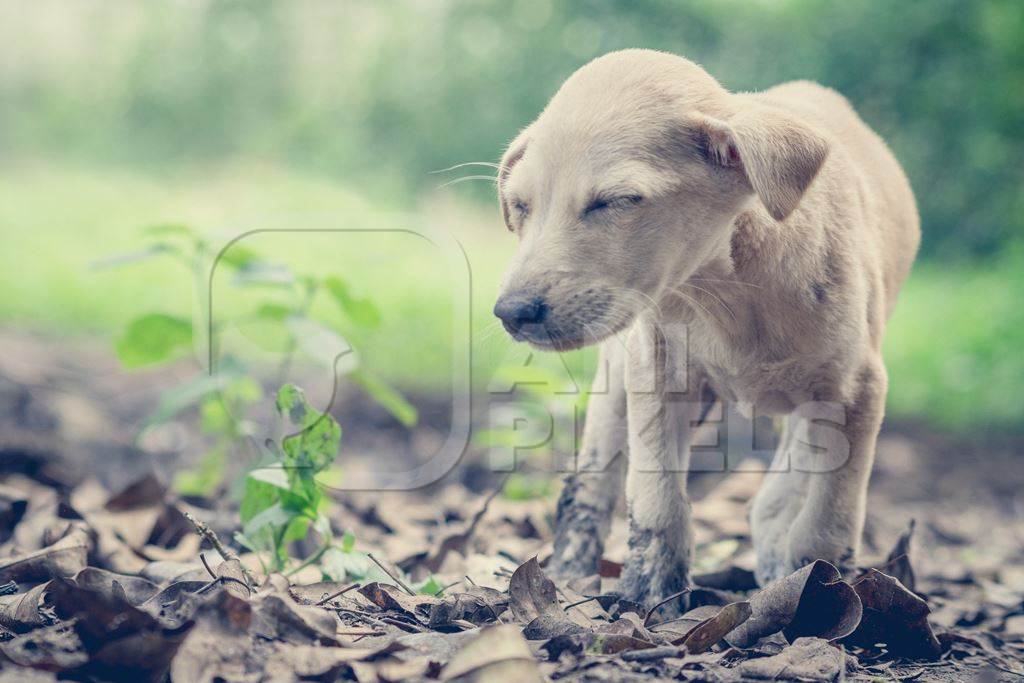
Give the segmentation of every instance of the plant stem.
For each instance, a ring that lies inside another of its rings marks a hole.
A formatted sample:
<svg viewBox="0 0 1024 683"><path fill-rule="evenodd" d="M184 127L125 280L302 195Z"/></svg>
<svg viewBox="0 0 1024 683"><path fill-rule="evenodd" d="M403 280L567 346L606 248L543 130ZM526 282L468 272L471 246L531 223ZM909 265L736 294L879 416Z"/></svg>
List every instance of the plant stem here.
<svg viewBox="0 0 1024 683"><path fill-rule="evenodd" d="M329 543L320 547L314 554L310 556L299 565L289 570L284 572L284 576L288 577L297 573L303 569L316 563L331 546Z"/></svg>

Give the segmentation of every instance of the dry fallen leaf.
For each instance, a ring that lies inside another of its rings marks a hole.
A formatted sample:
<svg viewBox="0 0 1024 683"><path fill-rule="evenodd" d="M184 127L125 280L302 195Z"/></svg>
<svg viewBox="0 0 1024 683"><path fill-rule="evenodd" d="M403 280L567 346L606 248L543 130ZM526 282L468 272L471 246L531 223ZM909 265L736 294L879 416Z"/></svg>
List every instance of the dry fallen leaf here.
<svg viewBox="0 0 1024 683"><path fill-rule="evenodd" d="M426 595L412 595L393 585L376 582L372 582L359 588L358 592L380 608L386 610L396 610L418 621L428 616L431 608L441 603L441 599Z"/></svg>
<svg viewBox="0 0 1024 683"><path fill-rule="evenodd" d="M543 681L535 659L518 628L511 625L485 627L479 634L457 653L441 671L440 680L445 681L478 681L482 683L526 683Z"/></svg>
<svg viewBox="0 0 1024 683"><path fill-rule="evenodd" d="M871 569L852 586L863 603L863 617L857 628L844 642L867 647L884 643L888 651L898 656L934 660L941 654L941 647L928 622L929 607L925 601L909 590L898 579L873 569Z"/></svg>
<svg viewBox="0 0 1024 683"><path fill-rule="evenodd" d="M884 563L878 566L878 570L897 579L910 591L916 591L916 576L910 560L911 545L917 521L911 519L906 530L899 536L893 548L889 553Z"/></svg>
<svg viewBox="0 0 1024 683"><path fill-rule="evenodd" d="M746 660L740 663L735 670L745 680L758 680L777 681L781 680L804 681L841 681L845 672L846 654L822 638L803 637L796 640L792 645L776 655Z"/></svg>
<svg viewBox="0 0 1024 683"><path fill-rule="evenodd" d="M11 595L0 596L0 626L14 633L24 633L36 628L53 623L55 619L52 611L46 603L48 583L42 583L25 592Z"/></svg>
<svg viewBox="0 0 1024 683"><path fill-rule="evenodd" d="M17 557L0 560L0 582L12 580L20 582L40 581L60 577L71 577L86 567L88 554L92 546L92 541L84 525L76 522L63 537L43 549Z"/></svg>
<svg viewBox="0 0 1024 683"><path fill-rule="evenodd" d="M681 639L675 640L673 644L682 646L689 654L698 654L708 650L750 617L751 609L749 602L737 602L725 606L716 614L697 625Z"/></svg>
<svg viewBox="0 0 1024 683"><path fill-rule="evenodd" d="M825 561L818 560L768 585L750 597L751 617L725 638L733 647L750 647L762 638L781 631L791 643L801 636L815 636L831 640L841 638L851 633L860 621L862 609L860 600L853 588L842 580L839 570Z"/></svg>
<svg viewBox="0 0 1024 683"><path fill-rule="evenodd" d="M555 584L545 575L534 557L523 564L513 573L509 584L510 608L518 623L527 622L523 632L528 640L541 640L558 636L584 632L586 629L570 620L559 604Z"/></svg>
<svg viewBox="0 0 1024 683"><path fill-rule="evenodd" d="M508 606L509 599L506 594L490 588L475 586L470 586L466 591L446 596L442 601L431 608L428 625L435 629L442 629L459 620L467 621L479 626L496 621Z"/></svg>

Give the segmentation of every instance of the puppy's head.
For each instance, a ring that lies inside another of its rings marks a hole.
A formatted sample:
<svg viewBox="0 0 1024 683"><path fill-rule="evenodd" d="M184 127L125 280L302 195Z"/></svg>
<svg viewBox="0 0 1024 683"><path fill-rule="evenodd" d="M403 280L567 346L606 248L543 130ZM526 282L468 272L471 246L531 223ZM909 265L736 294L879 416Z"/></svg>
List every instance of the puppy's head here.
<svg viewBox="0 0 1024 683"><path fill-rule="evenodd" d="M655 303L668 287L680 283L727 245L735 217L757 196L775 219L782 220L793 210L826 156L827 146L819 134L773 110L743 107L700 67L680 57L646 50L631 50L609 54L579 69L559 90L542 113L510 144L499 169L499 198L506 225L521 241L504 278L495 311L509 333L540 348L570 349L599 341L628 326L638 312Z"/></svg>

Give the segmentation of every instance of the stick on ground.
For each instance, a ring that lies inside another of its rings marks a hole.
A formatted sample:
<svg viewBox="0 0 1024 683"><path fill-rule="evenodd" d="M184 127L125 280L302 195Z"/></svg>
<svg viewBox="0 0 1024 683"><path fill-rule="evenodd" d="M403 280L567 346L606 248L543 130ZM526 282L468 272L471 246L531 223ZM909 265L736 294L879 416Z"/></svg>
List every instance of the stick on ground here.
<svg viewBox="0 0 1024 683"><path fill-rule="evenodd" d="M223 545L216 533L206 524L196 518L186 510L180 510L185 517L194 527L197 533L202 539L207 540L222 557L225 560L234 560L238 561L242 572L249 584L247 587L251 591L257 584L256 580L249 570L240 560L238 555Z"/></svg>

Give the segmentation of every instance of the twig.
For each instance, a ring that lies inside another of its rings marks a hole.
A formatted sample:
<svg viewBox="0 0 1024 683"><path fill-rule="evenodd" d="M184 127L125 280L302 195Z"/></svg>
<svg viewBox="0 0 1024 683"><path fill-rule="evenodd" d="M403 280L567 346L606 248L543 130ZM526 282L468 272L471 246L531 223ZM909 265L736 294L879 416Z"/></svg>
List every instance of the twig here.
<svg viewBox="0 0 1024 683"><path fill-rule="evenodd" d="M435 597L439 596L445 592L448 589L460 583L462 581L456 581L444 586L432 595Z"/></svg>
<svg viewBox="0 0 1024 683"><path fill-rule="evenodd" d="M393 626L410 633L422 633L423 629L391 617L381 617L381 621L386 624Z"/></svg>
<svg viewBox="0 0 1024 683"><path fill-rule="evenodd" d="M596 596L588 596L582 599L566 605L562 607L564 611L568 611L568 610L591 601L597 600L600 596L594 595Z"/></svg>
<svg viewBox="0 0 1024 683"><path fill-rule="evenodd" d="M478 585L472 580L470 576L466 575L465 574L465 578L469 584L475 587Z"/></svg>
<svg viewBox="0 0 1024 683"><path fill-rule="evenodd" d="M622 661L637 662L649 662L667 658L682 657L685 655L685 649L680 647L672 646L661 646L648 649L623 652L621 656Z"/></svg>
<svg viewBox="0 0 1024 683"><path fill-rule="evenodd" d="M386 635L386 632L369 629L361 629L363 630L355 629L347 630L343 629L339 629L335 631L336 635L354 636L358 636L359 639L369 636L377 636Z"/></svg>
<svg viewBox="0 0 1024 683"><path fill-rule="evenodd" d="M648 612L643 621L643 624L646 628L649 624L650 619L657 609L666 604L678 598L691 592L691 588L687 587L681 591L673 594L662 600L653 606Z"/></svg>
<svg viewBox="0 0 1024 683"><path fill-rule="evenodd" d="M384 624L382 621L358 610L340 607L331 607L340 618L341 614L347 614L364 623L366 623L379 628L383 628Z"/></svg>
<svg viewBox="0 0 1024 683"><path fill-rule="evenodd" d="M414 596L417 594L399 578L387 568L371 553L367 553L368 557L386 574L400 587L410 595Z"/></svg>
<svg viewBox="0 0 1024 683"><path fill-rule="evenodd" d="M248 583L247 588L251 591L253 586L257 585L255 579L249 570L240 560L238 555L224 546L215 532L205 523L197 519L190 513L186 510L180 509L181 513L194 527L197 533L203 540L207 540L222 557L225 560L234 560L238 561L242 572Z"/></svg>
<svg viewBox="0 0 1024 683"><path fill-rule="evenodd" d="M315 606L322 606L352 590L360 587L360 583L357 582L342 589L315 603Z"/></svg>
<svg viewBox="0 0 1024 683"><path fill-rule="evenodd" d="M1011 674L1020 678L1024 678L1024 673L1005 667L997 663L992 663L988 663L995 668L1006 673Z"/></svg>
<svg viewBox="0 0 1024 683"><path fill-rule="evenodd" d="M213 571L205 557L205 553L200 553L200 558L205 568L210 575L213 580L215 581L219 579L218 575Z"/></svg>
<svg viewBox="0 0 1024 683"><path fill-rule="evenodd" d="M230 576L222 575L206 584L196 591L196 594L204 593L211 588L225 582L231 582L236 583L246 588L249 594L251 595L252 591L251 587L244 581Z"/></svg>

